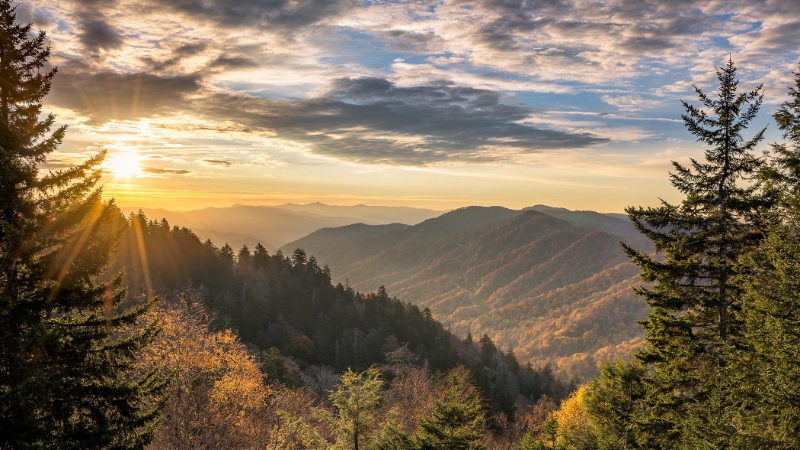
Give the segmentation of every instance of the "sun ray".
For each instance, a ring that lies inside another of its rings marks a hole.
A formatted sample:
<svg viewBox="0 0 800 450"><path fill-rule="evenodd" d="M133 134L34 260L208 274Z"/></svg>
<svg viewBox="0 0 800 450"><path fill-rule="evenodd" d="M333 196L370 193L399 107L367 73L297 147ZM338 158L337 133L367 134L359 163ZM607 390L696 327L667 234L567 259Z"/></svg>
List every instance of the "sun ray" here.
<svg viewBox="0 0 800 450"><path fill-rule="evenodd" d="M95 228L102 214L103 204L98 201L93 205L87 215L89 220L79 238L75 241L71 250L65 261L63 261L59 269L59 272L55 280L55 285L47 297L48 302L52 301L55 297L60 289L62 283L75 261L84 249L84 245Z"/></svg>
<svg viewBox="0 0 800 450"><path fill-rule="evenodd" d="M140 217L133 217L132 224L136 239L143 274L148 297L152 296L153 291L149 268L146 248L143 236L141 220Z"/></svg>

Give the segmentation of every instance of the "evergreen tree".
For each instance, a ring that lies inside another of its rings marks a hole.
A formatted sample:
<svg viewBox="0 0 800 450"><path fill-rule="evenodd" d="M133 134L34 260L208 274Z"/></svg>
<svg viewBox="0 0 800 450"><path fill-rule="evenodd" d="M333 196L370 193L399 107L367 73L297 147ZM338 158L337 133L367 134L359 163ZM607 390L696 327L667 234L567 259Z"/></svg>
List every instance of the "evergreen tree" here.
<svg viewBox="0 0 800 450"><path fill-rule="evenodd" d="M771 209L764 229L767 237L754 255L743 260L742 264L751 267L745 288L747 343L734 361L739 396L744 399L736 421L750 439L746 441L748 448L791 449L800 448L800 370L800 241L798 234L800 228L800 69L795 75L795 85L789 88L789 101L783 103L774 116L786 142L774 145L770 165L762 174L763 180L777 207Z"/></svg>
<svg viewBox="0 0 800 450"><path fill-rule="evenodd" d="M454 371L448 375L446 392L443 398L436 401L433 409L429 415L418 419L420 430L413 438L415 448L422 450L472 450L485 448L478 442L483 438L485 422L481 405L479 399L473 395L465 394L467 380Z"/></svg>
<svg viewBox="0 0 800 450"><path fill-rule="evenodd" d="M235 259L234 252L233 248L227 243L219 250L220 257L226 262L226 268L230 269L233 267Z"/></svg>
<svg viewBox="0 0 800 450"><path fill-rule="evenodd" d="M254 249L253 260L256 267L261 268L265 267L268 263L269 259L269 254L265 247L264 247L259 242Z"/></svg>
<svg viewBox="0 0 800 450"><path fill-rule="evenodd" d="M766 205L752 176L763 163L752 154L756 146L762 140L764 129L748 140L741 135L756 115L762 102L761 86L748 93L737 94L738 81L734 64L730 59L726 66L716 70L720 85L717 99L695 88L702 104L700 108L683 103L686 112L682 117L689 131L707 146L704 161L691 160L691 168L674 162L671 183L686 197L678 206L664 202L657 208L627 208L627 213L637 228L653 242L659 257L654 257L625 245L624 250L640 268L642 279L654 285L636 289L653 309L643 324L646 331L646 346L637 356L652 372L645 401L649 408L646 426L655 440L646 445L651 447L730 448L737 432L730 420L731 405L727 357L743 335L742 292L736 260L751 251L762 238L756 227L759 210Z"/></svg>
<svg viewBox="0 0 800 450"><path fill-rule="evenodd" d="M158 329L154 323L139 332L127 330L153 302L128 312L118 313L117 306L125 297L120 275L108 282L98 280L117 244L123 218L112 202L102 203L100 189L96 187L104 152L76 167L41 175L37 168L61 142L65 134L65 126L51 132L55 119L52 114L41 118L42 99L48 94L56 69L43 71L49 55L44 32L32 36L31 25L18 25L10 0L0 0L0 331L0 448L56 448L60 449L141 448L149 441L159 420L161 403L154 397L165 385L156 369L135 378L131 372L134 355L154 338Z"/></svg>
<svg viewBox="0 0 800 450"><path fill-rule="evenodd" d="M544 442L537 440L530 434L526 434L517 444L515 447L516 450L548 450L548 448Z"/></svg>
<svg viewBox="0 0 800 450"><path fill-rule="evenodd" d="M260 369L264 376L264 384L279 383L292 387L295 385L295 380L291 377L284 358L278 349L273 347L268 350L261 353L260 360Z"/></svg>
<svg viewBox="0 0 800 450"><path fill-rule="evenodd" d="M795 73L794 86L789 87L788 94L790 99L782 104L773 116L779 128L783 133L784 143L777 143L772 145L772 156L769 166L765 167L761 174L767 193L775 204L771 212L771 223L790 222L795 219L796 211L800 210L800 69Z"/></svg>
<svg viewBox="0 0 800 450"><path fill-rule="evenodd" d="M632 449L641 448L635 439L641 433L637 426L642 409L642 399L645 393L645 386L643 382L646 374L645 368L637 361L631 362L616 361L604 363L601 369L600 378L592 381L586 394L585 406L597 435L597 445L599 449Z"/></svg>
<svg viewBox="0 0 800 450"><path fill-rule="evenodd" d="M559 428L559 424L554 415L550 414L545 420L542 425L542 434L543 442L547 442L550 448L554 450L559 448L557 441L558 439Z"/></svg>
<svg viewBox="0 0 800 450"><path fill-rule="evenodd" d="M364 372L356 373L348 369L341 377L339 386L330 393L329 399L335 408L335 414L326 409L316 408L312 410L316 419L328 424L335 435L336 440L332 445L311 425L302 418L285 413L280 413L283 423L298 434L306 448L317 449L357 450L374 448L399 449L404 448L396 446L408 440L395 425L390 423L377 433L373 432L374 413L380 404L383 382L380 378L380 371L373 367Z"/></svg>
<svg viewBox="0 0 800 450"><path fill-rule="evenodd" d="M389 417L384 424L374 443L374 449L379 450L412 450L414 449L412 441L406 433L402 431L395 418L396 417ZM396 413L396 411L392 411L392 413Z"/></svg>
<svg viewBox="0 0 800 450"><path fill-rule="evenodd" d="M244 244L237 254L237 265L243 270L249 269L252 261L253 256L246 244L245 246Z"/></svg>
<svg viewBox="0 0 800 450"><path fill-rule="evenodd" d="M796 211L798 216L792 226L774 226L754 257L747 260L755 269L746 284L747 327L746 346L739 354L732 371L739 396L742 400L742 407L737 412L735 423L749 439L744 441L747 448L792 449L800 448L800 333L800 243L796 226L800 217L800 211Z"/></svg>
<svg viewBox="0 0 800 450"><path fill-rule="evenodd" d="M337 411L337 417L331 421L338 436L336 448L355 450L370 448L370 433L373 422L373 411L380 405L381 397L380 392L383 386L379 370L375 368L371 368L363 373L355 373L350 370L341 375L341 385L330 395L330 399Z"/></svg>

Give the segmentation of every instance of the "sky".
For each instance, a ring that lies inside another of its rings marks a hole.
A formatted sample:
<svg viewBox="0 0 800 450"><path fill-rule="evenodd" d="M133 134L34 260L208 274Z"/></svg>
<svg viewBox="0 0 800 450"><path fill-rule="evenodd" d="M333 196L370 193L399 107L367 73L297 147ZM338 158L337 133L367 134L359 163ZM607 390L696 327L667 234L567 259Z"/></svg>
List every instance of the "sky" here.
<svg viewBox="0 0 800 450"><path fill-rule="evenodd" d="M410 1L344 0L38 0L19 2L17 17L47 32L57 75L44 109L69 126L66 139L42 169L53 170L72 165L106 148L104 194L121 205L183 210L237 204L270 205L285 203L400 205L443 210L470 205L500 205L516 208L537 204L619 213L628 205L655 205L660 197L674 202L680 197L669 183L670 162L702 157L703 147L683 127L681 99L698 105L692 85L713 93L717 83L715 69L732 57L739 70L742 90L765 86L764 107L746 136L767 125L765 148L782 137L769 117L783 100L800 58L800 0L592 0L414 0Z"/></svg>

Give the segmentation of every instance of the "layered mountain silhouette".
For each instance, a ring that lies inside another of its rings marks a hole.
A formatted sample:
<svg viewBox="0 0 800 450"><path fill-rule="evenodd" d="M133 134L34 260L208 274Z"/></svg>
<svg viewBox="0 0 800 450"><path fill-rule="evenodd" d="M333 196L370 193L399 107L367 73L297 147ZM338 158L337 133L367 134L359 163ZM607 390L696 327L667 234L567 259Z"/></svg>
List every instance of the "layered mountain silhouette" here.
<svg viewBox="0 0 800 450"><path fill-rule="evenodd" d="M520 211L499 207L471 207L455 210L412 226L397 224L373 226L362 224L322 229L282 247L286 254L299 247L330 268L334 280L346 282L359 291L373 291L383 284L390 294L432 310L436 318L461 335L486 333L504 348L513 348L520 360L530 360L535 364L554 363L566 374L584 377L594 374L598 360L630 352L643 335L637 322L646 316L647 310L642 300L634 295L631 288L640 281L637 269L622 252L619 241L623 240L645 249L646 244L627 220L588 211L572 211L539 205Z"/></svg>
<svg viewBox="0 0 800 450"><path fill-rule="evenodd" d="M161 209L130 207L120 208L127 214L141 210L149 218L158 220L165 219L171 224L176 224L189 228L202 239L209 239L220 247L227 243L237 250L246 244L251 250L258 242L271 251L285 243L295 240L323 227L337 227L356 223L379 224L398 222L412 225L433 217L439 216L443 211L404 207L369 206L365 205L345 206L328 205L320 203L313 203L305 205L289 204L274 206L233 205L229 207L200 209L188 211L173 211Z"/></svg>
<svg viewBox="0 0 800 450"><path fill-rule="evenodd" d="M574 211L563 208L559 208L542 205L535 206L523 209L523 211L530 210L542 212L550 216L567 221L573 226L605 232L629 239L641 239L642 235L638 231L625 215L612 213L608 214L603 214L592 211Z"/></svg>

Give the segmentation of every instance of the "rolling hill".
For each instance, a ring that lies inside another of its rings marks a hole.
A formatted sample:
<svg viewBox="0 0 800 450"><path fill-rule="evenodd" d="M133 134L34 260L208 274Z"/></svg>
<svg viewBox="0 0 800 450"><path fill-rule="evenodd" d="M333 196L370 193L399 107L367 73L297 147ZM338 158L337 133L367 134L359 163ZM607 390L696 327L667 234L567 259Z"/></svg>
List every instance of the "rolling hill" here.
<svg viewBox="0 0 800 450"><path fill-rule="evenodd" d="M539 364L554 362L564 373L581 377L593 375L598 360L630 351L642 337L642 331L636 321L643 319L648 309L630 288L639 282L638 271L621 251L619 240L625 240L637 245L642 241L627 221L588 211L571 211L538 206L519 211L498 207L472 207L459 209L412 226L397 225L378 227L363 224L319 230L282 248L285 253L301 248L329 267L335 280L346 282L359 291L370 291L384 285L390 294L432 310L436 318L461 335L486 333L505 348L513 347L520 358Z"/></svg>
<svg viewBox="0 0 800 450"><path fill-rule="evenodd" d="M120 207L127 214L142 210L149 219L156 220L166 219L170 224L178 224L191 229L202 239L211 239L216 245L221 246L227 243L237 250L246 244L251 249L259 242L270 251L287 242L294 240L325 227L338 227L357 223L374 224L404 223L412 225L429 218L441 215L441 211L415 208L358 205L354 206L340 206L312 203L306 205L288 204L277 206L259 206L241 205L219 208L209 208L187 211L174 211L161 209L130 207Z"/></svg>
<svg viewBox="0 0 800 450"><path fill-rule="evenodd" d="M640 239L642 236L626 216L618 214L603 214L592 211L574 211L563 208L559 208L542 205L538 205L523 209L523 211L530 210L542 212L550 216L567 221L573 226L606 232L612 234L625 238L636 239Z"/></svg>

